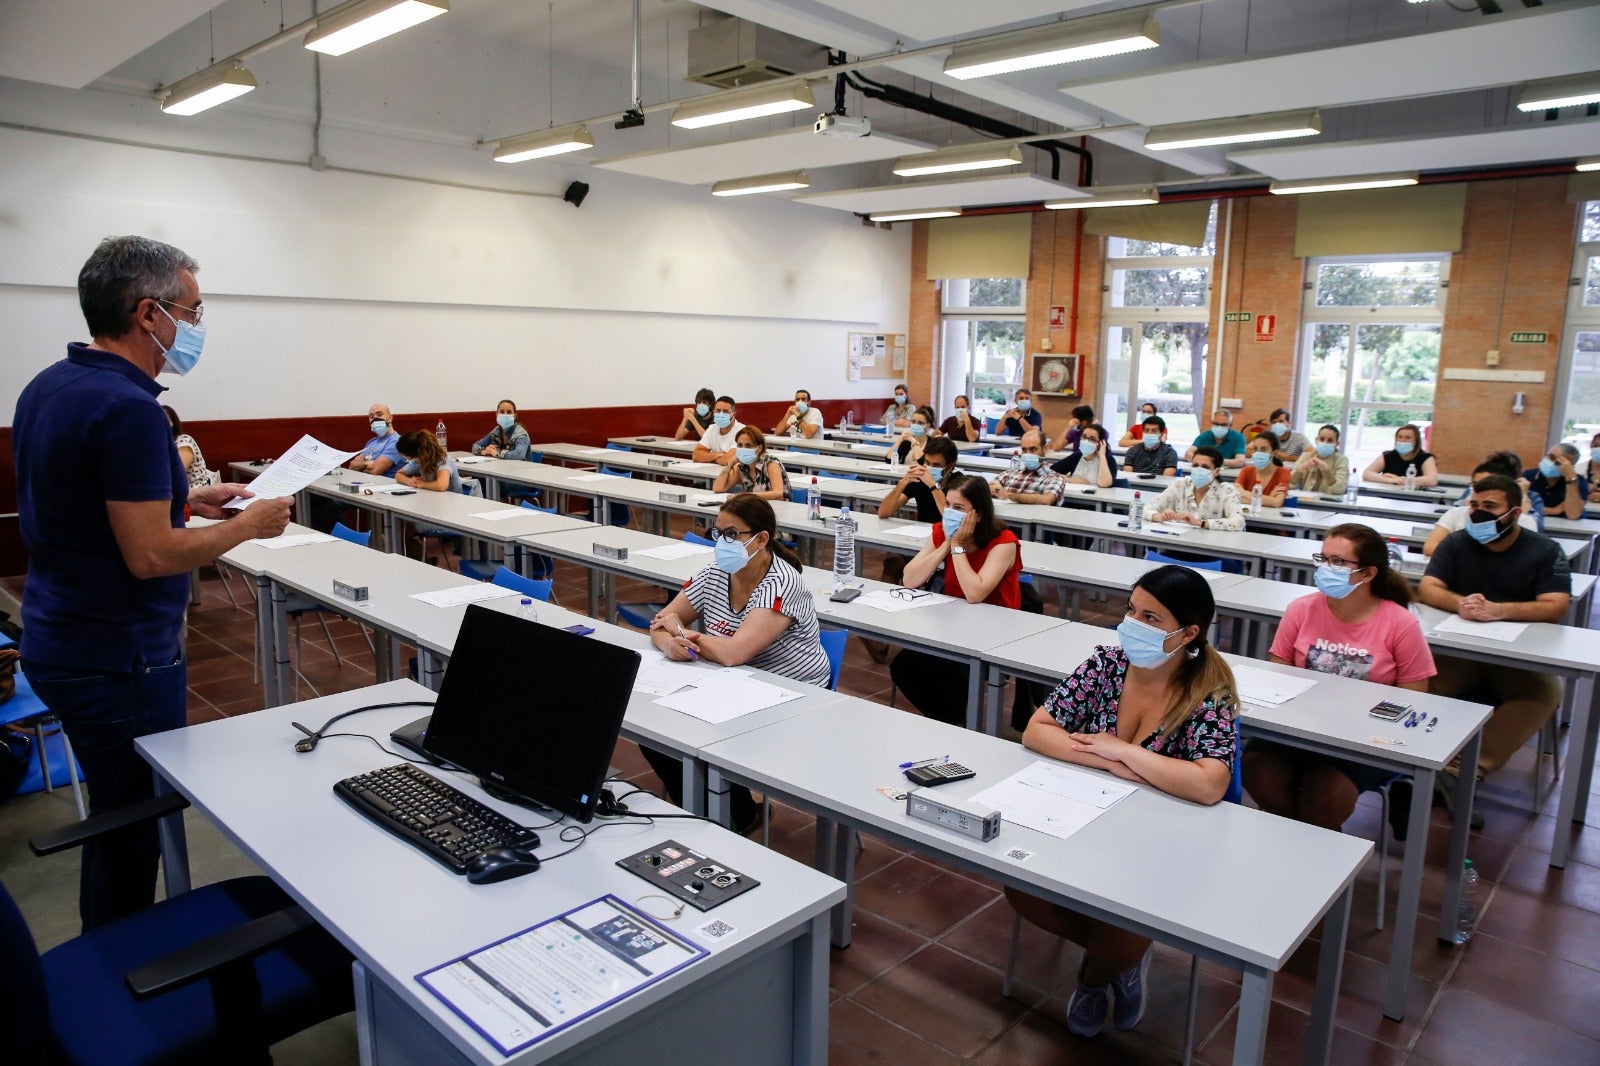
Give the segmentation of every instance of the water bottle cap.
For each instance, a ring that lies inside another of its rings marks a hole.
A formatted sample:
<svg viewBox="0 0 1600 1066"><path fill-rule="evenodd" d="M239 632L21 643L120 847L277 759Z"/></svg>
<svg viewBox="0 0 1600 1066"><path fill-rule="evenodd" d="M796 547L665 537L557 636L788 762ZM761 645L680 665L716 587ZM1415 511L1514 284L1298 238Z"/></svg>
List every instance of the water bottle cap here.
<svg viewBox="0 0 1600 1066"><path fill-rule="evenodd" d="M532 599L529 597L523 597L520 601L520 606L530 606L532 603Z"/></svg>
<svg viewBox="0 0 1600 1066"><path fill-rule="evenodd" d="M1464 861L1464 868L1472 868L1473 864L1472 860L1469 858Z"/></svg>

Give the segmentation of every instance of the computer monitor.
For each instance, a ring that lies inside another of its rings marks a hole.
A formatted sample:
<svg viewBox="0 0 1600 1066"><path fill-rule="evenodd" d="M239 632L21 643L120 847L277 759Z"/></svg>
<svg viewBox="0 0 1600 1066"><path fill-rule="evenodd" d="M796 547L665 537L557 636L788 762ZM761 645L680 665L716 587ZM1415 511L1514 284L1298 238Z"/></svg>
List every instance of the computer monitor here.
<svg viewBox="0 0 1600 1066"><path fill-rule="evenodd" d="M473 604L467 607L424 739L426 751L479 777L486 788L524 798L586 823L592 819L641 661L639 652Z"/></svg>

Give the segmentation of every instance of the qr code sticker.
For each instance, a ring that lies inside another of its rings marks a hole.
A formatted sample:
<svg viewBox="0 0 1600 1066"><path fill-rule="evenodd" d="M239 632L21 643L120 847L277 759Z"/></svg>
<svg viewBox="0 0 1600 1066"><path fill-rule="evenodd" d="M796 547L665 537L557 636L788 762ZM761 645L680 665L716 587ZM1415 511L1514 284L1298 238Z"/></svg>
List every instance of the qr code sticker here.
<svg viewBox="0 0 1600 1066"><path fill-rule="evenodd" d="M1005 852L1005 858L1011 861L1022 863L1029 861L1034 855L1034 853L1025 849L1014 847Z"/></svg>
<svg viewBox="0 0 1600 1066"><path fill-rule="evenodd" d="M697 933L709 940L719 940L737 932L735 927L719 919L714 919L697 928Z"/></svg>

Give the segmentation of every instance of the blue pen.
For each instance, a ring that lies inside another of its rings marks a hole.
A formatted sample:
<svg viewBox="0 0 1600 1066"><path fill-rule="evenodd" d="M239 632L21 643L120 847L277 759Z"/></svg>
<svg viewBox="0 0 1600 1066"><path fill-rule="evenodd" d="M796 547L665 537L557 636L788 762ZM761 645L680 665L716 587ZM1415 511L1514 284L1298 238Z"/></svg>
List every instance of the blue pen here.
<svg viewBox="0 0 1600 1066"><path fill-rule="evenodd" d="M938 762L949 762L949 755L931 757L900 763L897 767L903 770L913 768L929 765Z"/></svg>
<svg viewBox="0 0 1600 1066"><path fill-rule="evenodd" d="M697 661L698 657L697 650L693 644L689 642L686 634L679 619L674 618L680 638L684 640L688 645L687 650L689 656L692 661Z"/></svg>

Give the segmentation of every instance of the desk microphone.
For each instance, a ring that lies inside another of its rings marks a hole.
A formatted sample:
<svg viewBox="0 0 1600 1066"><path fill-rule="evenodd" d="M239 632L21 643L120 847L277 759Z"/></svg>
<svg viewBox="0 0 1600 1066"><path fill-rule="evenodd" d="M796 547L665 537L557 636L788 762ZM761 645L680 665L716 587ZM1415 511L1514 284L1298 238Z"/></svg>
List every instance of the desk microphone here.
<svg viewBox="0 0 1600 1066"><path fill-rule="evenodd" d="M290 722L292 726L304 734L304 738L294 744L295 752L302 753L312 752L334 724L349 716L366 711L402 707L422 706L433 707L433 701L410 700L366 705L344 711L333 716L314 731L299 722Z"/></svg>

